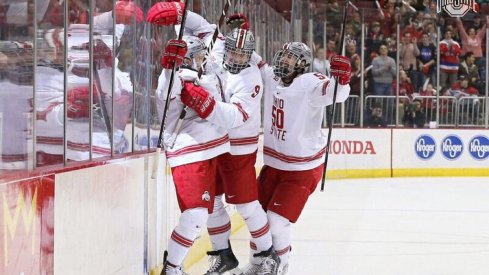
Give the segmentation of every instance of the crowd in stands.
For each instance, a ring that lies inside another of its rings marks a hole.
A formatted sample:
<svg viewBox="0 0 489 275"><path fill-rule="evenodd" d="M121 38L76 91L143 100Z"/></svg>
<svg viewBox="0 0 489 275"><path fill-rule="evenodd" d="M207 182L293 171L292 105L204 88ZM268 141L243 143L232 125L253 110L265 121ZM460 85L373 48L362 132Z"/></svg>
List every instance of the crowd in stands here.
<svg viewBox="0 0 489 275"><path fill-rule="evenodd" d="M404 102L404 109L408 109L408 104L412 104L416 96L447 95L459 98L465 96L485 96L486 54L485 36L489 20L489 4L480 4L478 13L470 12L461 18L451 16L443 12L437 13L437 0L383 0L379 1L354 1L359 10L349 9L346 27L346 41L345 50L352 63L352 95L360 95L362 10L366 29L365 33L364 56L364 96L371 95L388 96L397 94L410 98L410 102ZM340 43L340 29L333 26L341 26L343 1L328 0L326 8L326 26L327 41L326 47L323 42L324 24L320 22L314 26L314 47L316 55L314 69L320 71L327 67L327 60L332 52L338 52ZM399 45L397 41L397 27L399 23L400 33ZM437 66L439 62L439 86L437 86ZM399 72L399 91L397 91L396 77ZM371 106L365 113L375 112L375 107ZM440 59L437 63L437 51L439 51ZM440 27L440 37L436 36ZM366 119L371 117L367 114Z"/></svg>

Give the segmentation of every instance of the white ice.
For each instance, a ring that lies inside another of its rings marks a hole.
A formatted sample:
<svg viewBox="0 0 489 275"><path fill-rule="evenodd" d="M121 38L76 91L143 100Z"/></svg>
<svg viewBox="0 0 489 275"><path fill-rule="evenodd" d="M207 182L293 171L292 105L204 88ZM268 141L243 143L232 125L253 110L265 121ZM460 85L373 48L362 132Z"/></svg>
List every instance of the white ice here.
<svg viewBox="0 0 489 275"><path fill-rule="evenodd" d="M447 178L398 178L335 180L327 181L325 192L319 192L319 188L310 198L298 222L292 226L292 249L288 274L293 275L317 274L323 275L489 275L489 178ZM231 237L232 246L240 262L240 267L248 263L249 235L245 225L239 232ZM209 264L205 258L188 270L189 274L204 274Z"/></svg>

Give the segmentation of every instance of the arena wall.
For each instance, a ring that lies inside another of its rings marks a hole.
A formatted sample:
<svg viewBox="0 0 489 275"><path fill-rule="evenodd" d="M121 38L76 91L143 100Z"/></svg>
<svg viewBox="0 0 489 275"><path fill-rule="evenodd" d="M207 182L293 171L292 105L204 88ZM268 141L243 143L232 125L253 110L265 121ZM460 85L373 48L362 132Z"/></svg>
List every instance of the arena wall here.
<svg viewBox="0 0 489 275"><path fill-rule="evenodd" d="M150 178L154 154L148 153L140 155L67 167L58 170L41 172L11 179L0 184L2 215L0 221L0 230L2 237L0 274L74 274L158 274L167 240L178 218L179 213L169 170L160 169L157 180ZM422 129L343 129L333 130L328 178L394 177L417 176L489 176L489 142L487 130ZM189 266L200 259L210 247L207 235L204 231L202 236L197 240L185 264ZM235 210L228 206L233 216L233 232L245 224L236 214ZM263 165L262 152L256 165L258 169Z"/></svg>

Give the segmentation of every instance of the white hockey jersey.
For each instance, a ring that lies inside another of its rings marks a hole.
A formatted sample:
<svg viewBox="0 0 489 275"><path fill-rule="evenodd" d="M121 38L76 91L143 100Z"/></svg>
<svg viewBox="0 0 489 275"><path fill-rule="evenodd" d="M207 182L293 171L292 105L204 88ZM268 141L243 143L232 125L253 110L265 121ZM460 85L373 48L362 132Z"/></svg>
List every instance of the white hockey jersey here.
<svg viewBox="0 0 489 275"><path fill-rule="evenodd" d="M36 128L36 137L38 150L50 154L63 154L63 118L64 114L63 95L63 74L55 69L50 67L39 66L37 69L38 81L36 88L36 107L37 111ZM129 78L129 74L121 71L116 67L115 76L114 99L115 117L113 121L114 125L114 130L113 139L115 152L121 153L128 149L124 135L125 124L129 118L132 107L131 101L126 101L133 96L127 93L132 91L132 84ZM67 121L67 159L72 160L85 160L89 159L89 124L86 118L75 119L69 118ZM99 117L94 117L93 125L92 150L94 158L111 155L111 147L109 137L106 131L104 123ZM83 78L72 74L68 74L68 84L70 89L82 86L88 86L88 78ZM107 82L111 82L111 75L101 76L102 87L107 86L103 91L109 91L112 87L102 83ZM109 117L113 113L108 110ZM125 99L121 103L118 99ZM111 106L107 101L106 106ZM117 123L121 121L124 123Z"/></svg>
<svg viewBox="0 0 489 275"><path fill-rule="evenodd" d="M260 71L257 66L252 65L237 74L232 74L227 71L223 82L224 88L224 102L217 102L213 111L207 119L209 121L223 127L223 128L228 129L231 146L231 155L239 155L250 154L254 152L258 149L258 137L260 132L261 120L261 100L263 92L263 83L261 77Z"/></svg>
<svg viewBox="0 0 489 275"><path fill-rule="evenodd" d="M332 105L335 81L319 73L306 73L295 78L292 84L284 86L280 79L274 76L272 68L268 66L262 66L262 73L265 87L264 112L264 163L277 169L284 170L308 170L321 165L324 161L326 138L322 133L321 128L325 106ZM350 90L350 85L338 85L337 98L336 103L344 102L348 97Z"/></svg>
<svg viewBox="0 0 489 275"><path fill-rule="evenodd" d="M172 132L175 128L180 114L184 106L180 98L183 80L192 81L197 77L197 72L186 69L180 69L175 77L172 89L169 108L167 115L164 137L166 156L170 167L172 167L213 158L224 153L229 152L229 138L226 130L206 120L199 118L193 110L189 109L183 123L180 133L175 137ZM156 92L157 98L158 113L161 120L163 114L169 83L170 70L163 70L158 81L158 87ZM216 75L203 75L199 83L203 88L213 95L217 101L221 98L219 83ZM173 149L169 146L175 138Z"/></svg>

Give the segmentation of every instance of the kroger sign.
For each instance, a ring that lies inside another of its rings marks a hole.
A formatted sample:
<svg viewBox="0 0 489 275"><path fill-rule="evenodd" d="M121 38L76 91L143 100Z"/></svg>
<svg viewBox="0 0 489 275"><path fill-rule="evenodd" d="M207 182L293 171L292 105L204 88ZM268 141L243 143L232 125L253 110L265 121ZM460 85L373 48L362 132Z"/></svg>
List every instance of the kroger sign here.
<svg viewBox="0 0 489 275"><path fill-rule="evenodd" d="M444 157L445 157L450 160L453 160L459 158L463 151L463 145L462 140L458 137L454 135L449 135L442 140L441 147L441 151Z"/></svg>
<svg viewBox="0 0 489 275"><path fill-rule="evenodd" d="M483 136L476 136L469 142L469 146L468 149L472 157L478 160L482 160L486 159L489 155L489 140L487 137Z"/></svg>
<svg viewBox="0 0 489 275"><path fill-rule="evenodd" d="M436 145L434 139L430 136L426 135L422 135L416 140L415 145L415 151L418 157L424 160L427 160L431 158L434 154L436 149Z"/></svg>

